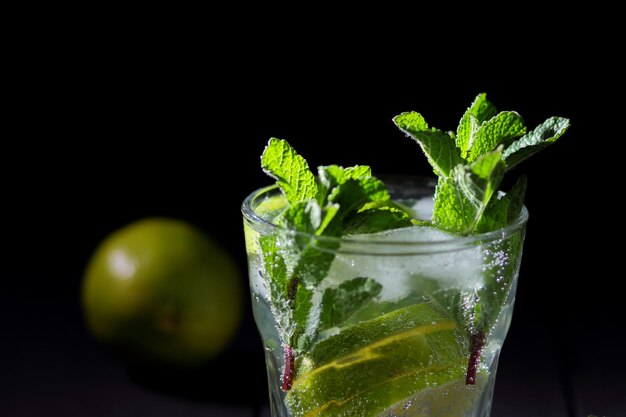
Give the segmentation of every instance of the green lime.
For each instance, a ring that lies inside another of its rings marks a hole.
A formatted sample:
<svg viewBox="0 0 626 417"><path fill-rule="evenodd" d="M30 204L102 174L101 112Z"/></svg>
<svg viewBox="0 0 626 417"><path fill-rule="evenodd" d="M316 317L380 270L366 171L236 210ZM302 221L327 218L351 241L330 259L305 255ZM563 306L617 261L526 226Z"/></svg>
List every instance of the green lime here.
<svg viewBox="0 0 626 417"><path fill-rule="evenodd" d="M456 401L455 396L467 396L473 400L481 390L474 387L467 390L453 390L446 388L456 381L464 381L467 362L467 347L461 342L463 333L458 324L425 302L397 310L372 320L354 325L319 343L299 364L299 371L286 398L292 417L326 416L330 417L377 416L397 404L405 406L411 397L421 396L423 405L435 410L439 403L449 405L450 401L461 404L462 410L461 414L423 414L430 416L462 416L471 401Z"/></svg>
<svg viewBox="0 0 626 417"><path fill-rule="evenodd" d="M135 359L173 367L188 367L200 364L215 356L225 349L237 331L242 315L242 292L239 272L231 256L217 243L193 226L180 220L161 218L150 218L137 221L114 232L99 245L88 264L84 277L82 291L82 303L87 325L96 338Z"/></svg>

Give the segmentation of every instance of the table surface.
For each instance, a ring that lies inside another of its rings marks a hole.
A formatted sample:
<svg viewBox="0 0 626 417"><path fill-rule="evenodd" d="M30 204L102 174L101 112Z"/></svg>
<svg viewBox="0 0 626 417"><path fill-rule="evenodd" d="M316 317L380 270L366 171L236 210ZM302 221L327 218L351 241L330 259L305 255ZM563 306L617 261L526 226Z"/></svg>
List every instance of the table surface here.
<svg viewBox="0 0 626 417"><path fill-rule="evenodd" d="M107 417L112 416L243 417L268 416L266 386L263 357L251 319L246 321L240 335L228 351L202 369L187 373L158 373L131 368L124 365L92 339L82 325L79 307L57 308L41 298L35 311L49 314L29 314L9 300L2 303L6 337L2 344L0 383L0 417L77 416ZM501 355L493 406L492 417L553 417L626 416L624 366L610 359L618 357L623 344L589 343L580 349L572 349L572 343L562 347L546 334L532 330L525 321L516 324L515 317Z"/></svg>

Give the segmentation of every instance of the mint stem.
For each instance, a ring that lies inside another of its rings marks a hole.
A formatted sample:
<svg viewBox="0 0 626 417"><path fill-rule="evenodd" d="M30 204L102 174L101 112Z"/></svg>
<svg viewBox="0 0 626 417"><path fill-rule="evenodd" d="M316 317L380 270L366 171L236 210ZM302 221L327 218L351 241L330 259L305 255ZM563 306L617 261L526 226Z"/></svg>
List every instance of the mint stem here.
<svg viewBox="0 0 626 417"><path fill-rule="evenodd" d="M480 331L478 333L472 334L470 338L472 346L468 363L467 371L466 376L466 385L475 385L477 378L477 371L482 349L486 342L486 336L484 332Z"/></svg>
<svg viewBox="0 0 626 417"><path fill-rule="evenodd" d="M287 285L287 298L290 303L292 303L292 310L296 309L295 308L295 299L297 294L297 290L299 282L299 279L296 277L292 277L289 281Z"/></svg>
<svg viewBox="0 0 626 417"><path fill-rule="evenodd" d="M291 389L293 381L293 374L295 362L295 358L293 350L289 345L285 345L285 366L284 373L282 377L282 384L281 388L283 392L287 392Z"/></svg>
<svg viewBox="0 0 626 417"><path fill-rule="evenodd" d="M293 375L295 367L295 355L291 345L285 345L284 351L285 355L285 366L282 378L282 384L281 388L285 393L291 389L293 381ZM295 301L299 280L297 277L292 277L287 284L287 297L292 306L292 310L295 310ZM295 338L292 338L291 344L295 344Z"/></svg>

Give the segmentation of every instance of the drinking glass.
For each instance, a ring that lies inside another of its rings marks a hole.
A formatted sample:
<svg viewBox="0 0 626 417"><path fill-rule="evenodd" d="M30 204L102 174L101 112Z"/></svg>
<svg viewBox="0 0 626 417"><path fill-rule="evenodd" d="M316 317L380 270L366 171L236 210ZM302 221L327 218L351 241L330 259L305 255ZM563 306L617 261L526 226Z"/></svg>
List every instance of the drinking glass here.
<svg viewBox="0 0 626 417"><path fill-rule="evenodd" d="M337 238L315 236L276 226L270 221L285 205L278 187L272 186L255 191L246 198L242 206L254 317L265 349L271 412L274 417L332 416L385 417L489 417L499 354L511 320L528 211L524 207L519 217L508 226L491 232L466 236L454 236L427 226L409 227L372 234L359 234ZM386 182L392 198L415 212L417 218L427 218L432 207L434 180L426 178L395 178ZM317 329L299 346L288 330L298 312L294 304L284 303L284 296L295 290L294 283L305 286L311 305L305 321ZM319 262L324 272L321 281L291 276L308 268L294 268L290 261L303 254L292 246L295 241L304 246L311 263ZM281 268L287 281L276 282L277 268Z"/></svg>

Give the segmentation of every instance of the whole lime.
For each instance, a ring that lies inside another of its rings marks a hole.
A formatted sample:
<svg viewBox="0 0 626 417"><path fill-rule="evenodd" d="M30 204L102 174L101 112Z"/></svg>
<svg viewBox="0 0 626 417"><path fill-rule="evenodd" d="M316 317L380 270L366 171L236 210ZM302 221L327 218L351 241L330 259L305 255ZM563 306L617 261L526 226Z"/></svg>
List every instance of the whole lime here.
<svg viewBox="0 0 626 417"><path fill-rule="evenodd" d="M190 367L204 363L225 349L238 329L242 314L242 298L240 274L231 256L217 243L193 226L180 220L164 218L147 218L135 222L112 233L96 249L85 271L82 290L82 302L87 326L96 338L128 356L145 362L174 367Z"/></svg>

